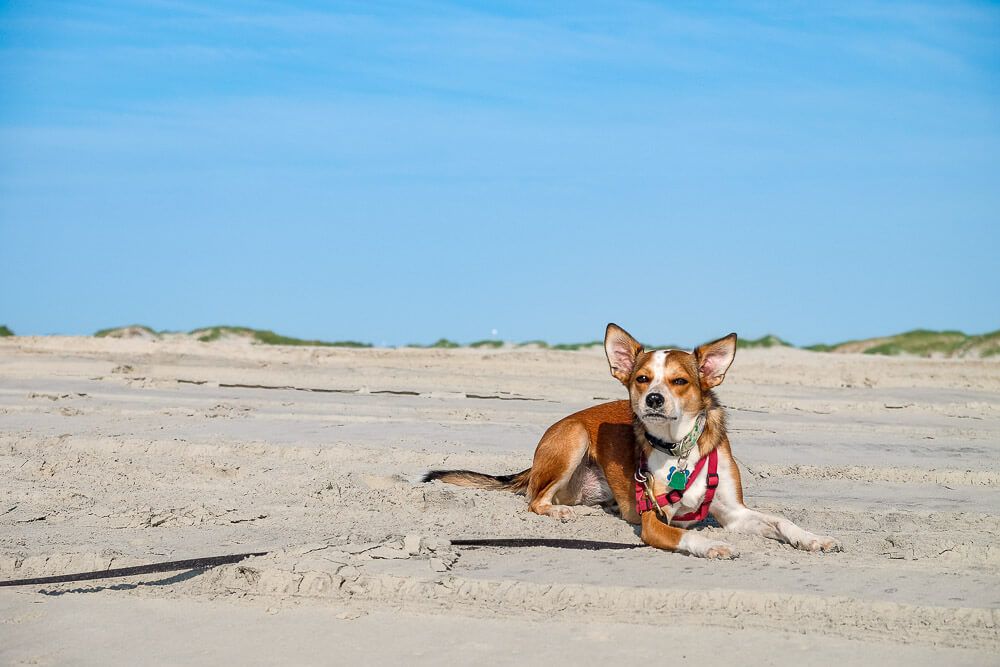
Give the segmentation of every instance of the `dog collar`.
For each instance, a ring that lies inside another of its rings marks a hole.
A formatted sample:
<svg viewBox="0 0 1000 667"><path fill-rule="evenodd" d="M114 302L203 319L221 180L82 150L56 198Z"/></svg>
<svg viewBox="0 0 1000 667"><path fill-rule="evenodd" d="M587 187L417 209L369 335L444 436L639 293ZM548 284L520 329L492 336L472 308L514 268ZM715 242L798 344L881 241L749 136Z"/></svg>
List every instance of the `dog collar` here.
<svg viewBox="0 0 1000 667"><path fill-rule="evenodd" d="M691 431L678 442L669 442L653 436L649 431L644 428L643 431L646 439L652 447L671 456L675 456L679 458L686 458L697 442L699 436L704 426L706 416L704 412L700 412Z"/></svg>

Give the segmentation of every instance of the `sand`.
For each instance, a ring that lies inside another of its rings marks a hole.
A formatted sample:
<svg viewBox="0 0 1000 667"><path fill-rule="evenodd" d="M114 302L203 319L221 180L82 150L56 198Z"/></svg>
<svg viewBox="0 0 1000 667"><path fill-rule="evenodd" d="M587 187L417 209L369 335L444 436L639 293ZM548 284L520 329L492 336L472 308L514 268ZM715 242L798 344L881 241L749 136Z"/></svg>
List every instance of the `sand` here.
<svg viewBox="0 0 1000 667"><path fill-rule="evenodd" d="M675 656L683 662L743 659L755 663L997 664L1000 651L1000 362L987 360L922 360L778 349L741 351L718 395L728 408L734 453L743 466L747 504L786 516L809 530L839 537L844 553L814 554L711 526L701 529L736 545L742 556L731 562L707 561L648 549L596 552L551 549L458 549L447 540L460 537L567 537L639 543L634 527L596 508L565 522L528 514L523 497L418 482L424 470L448 466L508 473L526 468L543 429L569 412L624 396L599 350L366 350L256 346L241 342L27 337L0 340L0 580L229 553L267 551L269 555L214 569L72 584L0 589L0 664L270 663L329 664L403 659L412 664L605 662Z"/></svg>

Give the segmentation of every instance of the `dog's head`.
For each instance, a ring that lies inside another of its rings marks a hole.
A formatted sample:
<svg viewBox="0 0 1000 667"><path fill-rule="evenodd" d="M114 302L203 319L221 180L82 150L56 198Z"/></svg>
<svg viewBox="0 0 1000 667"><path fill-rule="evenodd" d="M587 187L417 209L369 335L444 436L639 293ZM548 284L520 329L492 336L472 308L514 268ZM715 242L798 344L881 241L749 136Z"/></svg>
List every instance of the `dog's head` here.
<svg viewBox="0 0 1000 667"><path fill-rule="evenodd" d="M737 335L732 333L725 337L698 347L692 352L677 350L661 350L647 351L625 330L612 323L608 325L605 338L605 348L612 375L628 389L633 412L649 431L668 437L676 437L679 424L690 420L709 405L709 391L722 383L735 355Z"/></svg>

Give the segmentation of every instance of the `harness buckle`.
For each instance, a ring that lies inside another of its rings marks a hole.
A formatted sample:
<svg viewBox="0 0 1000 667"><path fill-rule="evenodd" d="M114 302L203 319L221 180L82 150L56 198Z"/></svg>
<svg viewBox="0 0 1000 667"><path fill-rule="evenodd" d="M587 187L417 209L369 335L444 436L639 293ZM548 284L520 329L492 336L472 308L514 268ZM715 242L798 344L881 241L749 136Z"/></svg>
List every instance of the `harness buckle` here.
<svg viewBox="0 0 1000 667"><path fill-rule="evenodd" d="M707 473L706 484L708 488L716 488L719 483L719 475L716 473Z"/></svg>

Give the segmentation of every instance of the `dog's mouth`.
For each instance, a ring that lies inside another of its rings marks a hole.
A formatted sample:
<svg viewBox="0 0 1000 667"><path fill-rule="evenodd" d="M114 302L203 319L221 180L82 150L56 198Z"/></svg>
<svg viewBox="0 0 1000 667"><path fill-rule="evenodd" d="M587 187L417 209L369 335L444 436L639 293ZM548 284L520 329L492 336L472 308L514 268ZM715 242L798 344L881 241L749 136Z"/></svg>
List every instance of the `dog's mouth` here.
<svg viewBox="0 0 1000 667"><path fill-rule="evenodd" d="M644 420L650 419L654 420L671 421L676 421L677 417L672 416L668 416L662 413L646 412L640 417Z"/></svg>

